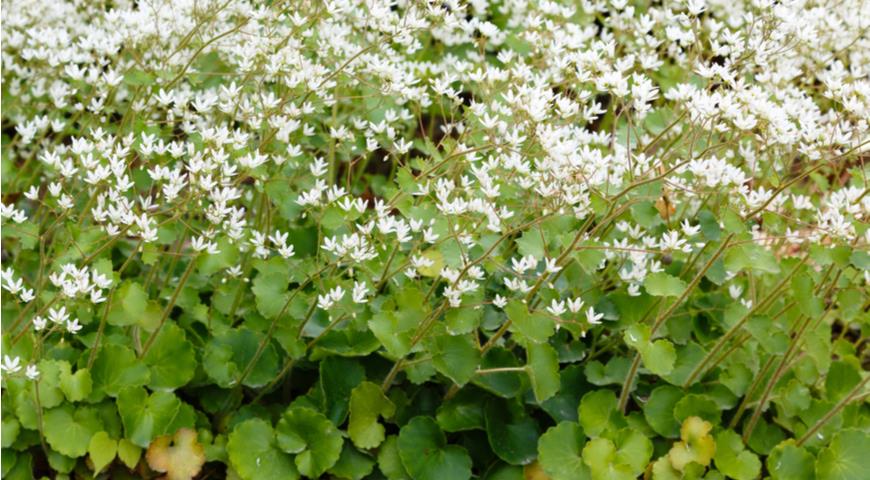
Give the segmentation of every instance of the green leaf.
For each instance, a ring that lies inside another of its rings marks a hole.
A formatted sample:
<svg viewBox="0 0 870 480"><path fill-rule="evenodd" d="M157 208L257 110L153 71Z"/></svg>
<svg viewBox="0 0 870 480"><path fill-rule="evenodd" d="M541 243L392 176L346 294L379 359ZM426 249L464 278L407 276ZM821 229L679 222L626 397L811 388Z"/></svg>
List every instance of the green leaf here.
<svg viewBox="0 0 870 480"><path fill-rule="evenodd" d="M404 309L397 311L382 311L372 317L368 322L368 326L384 347L392 356L397 358L406 355L410 350L411 335L423 317L423 311L415 309Z"/></svg>
<svg viewBox="0 0 870 480"><path fill-rule="evenodd" d="M154 392L149 396L146 390L140 387L133 387L123 390L118 396L117 401L118 409L125 432L125 436L132 442L140 447L146 448L154 438L161 435L170 435L182 427L193 428L195 421L195 413L192 407L178 399L174 394L166 392Z"/></svg>
<svg viewBox="0 0 870 480"><path fill-rule="evenodd" d="M702 235L709 241L718 241L721 236L721 228L718 221L712 213L708 210L701 210L698 215L699 224L701 228Z"/></svg>
<svg viewBox="0 0 870 480"><path fill-rule="evenodd" d="M103 346L97 355L91 370L94 390L116 398L121 390L128 387L136 387L144 385L149 382L150 376L148 368L144 363L137 359L135 353L130 349L124 346L115 344L108 344Z"/></svg>
<svg viewBox="0 0 870 480"><path fill-rule="evenodd" d="M870 252L863 250L857 249L852 252L849 259L850 263L860 270L870 270Z"/></svg>
<svg viewBox="0 0 870 480"><path fill-rule="evenodd" d="M511 330L514 331L530 341L539 343L546 342L555 332L555 323L553 319L546 315L538 313L530 313L526 305L519 300L514 299L510 301L504 310L511 322Z"/></svg>
<svg viewBox="0 0 870 480"><path fill-rule="evenodd" d="M59 381L59 385L67 399L71 402L76 402L81 401L88 397L91 393L93 384L90 372L87 368L78 369L75 374L71 374L71 368L68 363L64 363L61 367L61 371Z"/></svg>
<svg viewBox="0 0 870 480"><path fill-rule="evenodd" d="M98 473L104 469L115 458L118 446L118 442L110 437L108 433L104 431L100 431L92 436L88 448L88 453L94 466L94 474Z"/></svg>
<svg viewBox="0 0 870 480"><path fill-rule="evenodd" d="M352 390L365 379L365 371L360 363L350 358L338 357L327 357L320 362L320 384L323 395L323 409L326 415L336 426L343 423L348 413L349 402Z"/></svg>
<svg viewBox="0 0 870 480"><path fill-rule="evenodd" d="M215 335L206 345L202 363L203 368L208 376L218 385L223 388L228 388L237 385L242 374L256 355L261 343L264 339L264 334L245 328L229 329L219 335ZM278 374L279 366L278 353L270 341L265 345L259 358L242 382L243 385L254 388L263 386Z"/></svg>
<svg viewBox="0 0 870 480"><path fill-rule="evenodd" d="M155 80L153 76L150 74L138 69L131 69L125 73L124 77L123 82L131 86L148 86L153 84Z"/></svg>
<svg viewBox="0 0 870 480"><path fill-rule="evenodd" d="M639 475L644 471L650 460L653 452L653 443L639 431L631 428L624 428L617 432L615 439L615 443L617 447L616 457L616 461L621 464L629 467L635 476Z"/></svg>
<svg viewBox="0 0 870 480"><path fill-rule="evenodd" d="M527 347L527 356L528 358L527 369L531 382L536 401L541 403L555 395L560 389L560 381L558 357L557 352L548 344L540 344L530 343Z"/></svg>
<svg viewBox="0 0 870 480"><path fill-rule="evenodd" d="M738 272L745 269L761 273L769 273L776 274L780 272L779 262L773 254L762 246L754 243L747 243L729 248L724 257L724 261L726 269L731 272Z"/></svg>
<svg viewBox="0 0 870 480"><path fill-rule="evenodd" d="M142 448L127 439L122 439L118 442L117 449L117 454L119 459L130 469L134 469L138 463L142 452Z"/></svg>
<svg viewBox="0 0 870 480"><path fill-rule="evenodd" d="M237 424L228 437L227 450L230 464L242 480L283 479L294 480L299 478L299 474L291 456L283 452L276 444L274 432L270 424L260 418L253 418Z"/></svg>
<svg viewBox="0 0 870 480"><path fill-rule="evenodd" d="M766 460L767 469L773 480L814 480L814 457L803 447L796 446L794 440L787 440L773 449Z"/></svg>
<svg viewBox="0 0 870 480"><path fill-rule="evenodd" d="M624 338L627 344L637 349L641 355L645 367L653 373L657 375L662 376L669 374L673 369L676 358L676 352L672 344L667 339L661 339L650 342L650 327L643 324L635 324L626 329L624 334Z"/></svg>
<svg viewBox="0 0 870 480"><path fill-rule="evenodd" d="M658 296L675 297L681 295L688 286L683 280L663 272L658 272L647 275L644 281L644 287L648 294L654 296Z"/></svg>
<svg viewBox="0 0 870 480"><path fill-rule="evenodd" d="M299 472L309 477L315 478L320 476L337 462L341 453L343 441L340 433L328 418L315 410L305 407L290 407L282 416L275 429L277 444L284 452L296 454L294 461Z"/></svg>
<svg viewBox="0 0 870 480"><path fill-rule="evenodd" d="M709 465L716 451L716 444L714 438L709 434L712 429L712 424L696 416L692 416L683 421L680 431L681 441L674 444L668 454L671 464L676 470L685 471L688 466L693 463L703 466Z"/></svg>
<svg viewBox="0 0 870 480"><path fill-rule="evenodd" d="M77 463L77 459L63 455L53 450L49 450L47 457L49 467L54 471L61 474L67 474L71 472Z"/></svg>
<svg viewBox="0 0 870 480"><path fill-rule="evenodd" d="M252 283L251 290L255 297L257 310L267 319L272 319L280 313L289 298L287 288L290 281L290 271L285 260L280 257L274 257L267 261L261 261L256 264L258 272Z"/></svg>
<svg viewBox="0 0 870 480"><path fill-rule="evenodd" d="M476 329L480 324L481 318L483 313L483 309L472 307L463 307L459 308L452 308L445 313L444 319L446 331L452 335L458 335L470 333Z"/></svg>
<svg viewBox="0 0 870 480"><path fill-rule="evenodd" d="M0 428L0 432L2 432L2 448L8 448L12 446L18 437L21 430L20 422L12 415L4 415L2 419L2 428Z"/></svg>
<svg viewBox="0 0 870 480"><path fill-rule="evenodd" d="M538 442L538 461L545 472L549 475L552 480L579 480L590 478L590 473L582 458L582 449L585 443L585 438L579 425L574 422L562 422L548 430L541 436Z"/></svg>
<svg viewBox="0 0 870 480"><path fill-rule="evenodd" d="M395 412L395 405L384 394L379 385L369 382L363 382L352 390L350 401L350 418L348 426L348 433L355 446L364 449L376 448L384 439L384 427L378 423L378 417L390 418Z"/></svg>
<svg viewBox="0 0 870 480"><path fill-rule="evenodd" d="M449 432L465 431L478 429L482 430L485 428L484 413L484 396L480 391L470 388L466 388L459 391L457 395L441 403L437 409L436 420L442 430Z"/></svg>
<svg viewBox="0 0 870 480"><path fill-rule="evenodd" d="M544 239L543 238L542 232L536 229L532 229L524 232L515 242L516 242L520 255L525 256L530 255L539 260L545 257Z"/></svg>
<svg viewBox="0 0 870 480"><path fill-rule="evenodd" d="M432 364L438 372L448 377L456 384L461 386L468 382L474 375L480 362L480 352L469 335L460 335L454 336L445 334L436 336L431 343Z"/></svg>
<svg viewBox="0 0 870 480"><path fill-rule="evenodd" d="M388 480L406 480L411 478L402 464L398 446L398 437L395 435L390 435L383 443L378 450L377 457L378 466L381 472L385 475Z"/></svg>
<svg viewBox="0 0 870 480"><path fill-rule="evenodd" d="M141 359L150 367L150 381L147 385L153 390L160 390L171 391L188 383L194 376L197 364L193 345L187 340L183 330L173 322L167 322L157 335L149 350Z"/></svg>
<svg viewBox="0 0 870 480"><path fill-rule="evenodd" d="M368 477L373 470L375 463L374 459L353 447L350 442L345 442L339 458L335 465L327 471L335 477L340 479L355 480L361 480Z"/></svg>
<svg viewBox="0 0 870 480"><path fill-rule="evenodd" d="M537 455L536 448L540 434L536 422L527 413L519 401L506 400L498 398L490 398L487 402L484 410L487 435L492 451L500 458L511 465L524 465L533 461Z"/></svg>
<svg viewBox="0 0 870 480"><path fill-rule="evenodd" d="M65 404L59 407L46 411L43 417L43 427L45 438L51 448L66 456L76 458L86 454L92 436L104 428L96 409L82 406L75 408L69 404Z"/></svg>
<svg viewBox="0 0 870 480"><path fill-rule="evenodd" d="M620 480L632 480L636 479L636 475L632 473L631 467L618 461L616 447L611 440L604 438L595 438L586 443L582 453L584 462L589 468L593 478L597 479Z"/></svg>
<svg viewBox="0 0 870 480"><path fill-rule="evenodd" d="M39 382L32 384L38 387L40 404L43 409L48 408L52 408L61 404L64 400L64 395L60 385L60 380L63 372L69 370L69 363L65 361L51 360L45 359L38 362L40 375Z"/></svg>
<svg viewBox="0 0 870 480"><path fill-rule="evenodd" d="M609 390L602 389L590 392L583 396L580 403L578 413L579 422L582 427L585 434L591 437L596 437L612 426L611 417L617 413L617 399L615 393Z"/></svg>
<svg viewBox="0 0 870 480"><path fill-rule="evenodd" d="M140 325L150 323L146 317L146 312L148 308L149 302L148 294L139 283L130 281L125 281L118 289L115 294L112 309L107 318L107 322L111 325L119 326Z"/></svg>
<svg viewBox="0 0 870 480"><path fill-rule="evenodd" d="M666 385L654 389L643 407L644 416L651 428L657 433L668 438L675 438L679 436L680 424L674 417L674 408L677 403L683 396L682 390L674 386Z"/></svg>
<svg viewBox="0 0 870 480"><path fill-rule="evenodd" d="M413 480L461 480L471 478L472 460L464 448L454 445L447 445L446 438L435 421L428 417L419 416L414 418L399 431L398 442L399 455L406 470Z"/></svg>
<svg viewBox="0 0 870 480"><path fill-rule="evenodd" d="M526 386L526 375L521 372L515 371L506 371L475 376L472 383L493 393L504 398L512 398L519 394ZM481 361L481 369L506 368L515 368L521 366L515 355L510 351L501 347L494 347L485 354Z"/></svg>
<svg viewBox="0 0 870 480"><path fill-rule="evenodd" d="M730 430L725 430L718 433L715 438L716 444L716 451L714 457L714 461L717 469L724 474L737 480L750 480L759 476L761 469L761 463L755 454L745 449L741 437L736 433Z"/></svg>
<svg viewBox="0 0 870 480"><path fill-rule="evenodd" d="M846 429L838 432L833 438L829 446L820 451L817 458L815 468L816 475L819 480L854 480L867 477L867 462L870 457L870 438L865 431L854 429Z"/></svg>
<svg viewBox="0 0 870 480"><path fill-rule="evenodd" d="M625 379L630 367L630 360L624 357L611 357L605 366L596 360L591 361L587 363L584 368L584 373L588 381L592 384L597 386L614 385L621 385Z"/></svg>
<svg viewBox="0 0 870 480"><path fill-rule="evenodd" d="M674 416L678 422L683 422L688 418L692 416L696 416L708 421L715 425L719 423L721 411L715 402L708 395L688 394L678 401L674 407Z"/></svg>

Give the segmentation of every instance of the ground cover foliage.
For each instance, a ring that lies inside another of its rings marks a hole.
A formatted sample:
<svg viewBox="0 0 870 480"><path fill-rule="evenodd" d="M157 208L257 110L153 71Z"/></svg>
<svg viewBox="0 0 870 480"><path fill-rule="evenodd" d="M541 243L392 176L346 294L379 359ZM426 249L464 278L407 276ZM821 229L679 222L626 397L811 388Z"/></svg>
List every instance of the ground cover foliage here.
<svg viewBox="0 0 870 480"><path fill-rule="evenodd" d="M465 479L863 479L870 455L867 355L870 210L867 161L870 150L870 1L527 1L237 0L35 1L5 3L2 22L2 478Z"/></svg>

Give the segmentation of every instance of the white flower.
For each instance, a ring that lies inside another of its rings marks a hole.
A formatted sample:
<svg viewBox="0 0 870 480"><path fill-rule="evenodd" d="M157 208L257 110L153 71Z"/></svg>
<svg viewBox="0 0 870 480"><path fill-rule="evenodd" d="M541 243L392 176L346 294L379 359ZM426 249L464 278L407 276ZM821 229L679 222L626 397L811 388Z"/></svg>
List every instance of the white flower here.
<svg viewBox="0 0 870 480"><path fill-rule="evenodd" d="M546 272L551 273L558 273L563 268L557 265L557 260L552 258L545 258L545 268Z"/></svg>
<svg viewBox="0 0 870 480"><path fill-rule="evenodd" d="M555 316L559 316L565 313L566 311L565 305L565 301L558 301L555 299L553 299L547 309L548 312Z"/></svg>
<svg viewBox="0 0 870 480"><path fill-rule="evenodd" d="M506 298L499 294L496 294L492 301L493 305L501 309L503 309L507 304L508 303Z"/></svg>
<svg viewBox="0 0 870 480"><path fill-rule="evenodd" d="M79 324L78 319L73 319L72 321L68 320L66 322L66 328L69 333L74 334L75 334L80 331L83 327Z"/></svg>
<svg viewBox="0 0 870 480"><path fill-rule="evenodd" d="M587 322L591 325L598 325L602 322L599 321L604 317L604 313L596 313L592 307L589 307L586 311L586 318Z"/></svg>
<svg viewBox="0 0 870 480"><path fill-rule="evenodd" d="M743 287L739 285L735 284L733 284L728 287L728 291L730 296L732 299L739 299L743 291Z"/></svg>
<svg viewBox="0 0 870 480"><path fill-rule="evenodd" d="M191 246L196 252L200 253L204 251L211 255L215 255L220 253L216 242L209 241L203 236L194 237L191 241Z"/></svg>
<svg viewBox="0 0 870 480"><path fill-rule="evenodd" d="M512 267L517 274L522 274L526 271L530 269L535 268L537 264L537 260L531 255L526 255L528 256L523 257L518 260L515 258L511 258Z"/></svg>
<svg viewBox="0 0 870 480"><path fill-rule="evenodd" d="M366 295L368 294L369 290L365 282L355 282L352 293L352 299L354 303L362 304L367 302Z"/></svg>
<svg viewBox="0 0 870 480"><path fill-rule="evenodd" d="M329 310L334 304L342 299L345 293L345 291L341 286L337 286L325 294L318 295L318 307L324 310Z"/></svg>
<svg viewBox="0 0 870 480"><path fill-rule="evenodd" d="M8 373L15 373L21 370L20 359L18 356L12 357L5 355L3 357L3 362L0 366L0 370L6 371Z"/></svg>
<svg viewBox="0 0 870 480"><path fill-rule="evenodd" d="M571 313L577 313L583 308L584 302L582 298L576 297L578 298L568 299L567 302L568 308Z"/></svg>
<svg viewBox="0 0 870 480"><path fill-rule="evenodd" d="M31 380L34 381L38 379L40 373L36 365L31 364L27 366L25 373L26 377Z"/></svg>
<svg viewBox="0 0 870 480"><path fill-rule="evenodd" d="M531 290L531 286L528 285L526 281L518 278L509 278L505 277L504 282L505 286L512 291L518 291L522 293L526 293Z"/></svg>
<svg viewBox="0 0 870 480"><path fill-rule="evenodd" d="M696 234L700 231L700 225L692 226L688 220L684 220L681 224L681 228L684 235L688 237L694 236Z"/></svg>
<svg viewBox="0 0 870 480"><path fill-rule="evenodd" d="M49 319L54 323L61 324L67 321L69 317L65 307L61 306L59 309L49 308L48 315Z"/></svg>
<svg viewBox="0 0 870 480"><path fill-rule="evenodd" d="M41 331L42 330L46 327L47 323L47 321L44 317L40 316L35 316L32 320L34 329L37 331Z"/></svg>

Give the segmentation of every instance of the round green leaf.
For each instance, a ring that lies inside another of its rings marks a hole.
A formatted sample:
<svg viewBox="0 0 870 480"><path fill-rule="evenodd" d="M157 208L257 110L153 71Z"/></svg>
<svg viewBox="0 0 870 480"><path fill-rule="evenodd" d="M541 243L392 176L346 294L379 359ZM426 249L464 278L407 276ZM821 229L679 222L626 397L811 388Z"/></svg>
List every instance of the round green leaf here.
<svg viewBox="0 0 870 480"><path fill-rule="evenodd" d="M761 464L757 456L753 453L745 449L741 437L736 433L730 430L725 430L715 435L716 449L714 456L714 461L717 469L722 473L737 480L750 480L759 476L761 469Z"/></svg>
<svg viewBox="0 0 870 480"><path fill-rule="evenodd" d="M582 397L579 407L578 414L579 422L582 427L585 434L591 437L599 436L603 432L611 425L611 417L617 410L617 401L615 393L609 390L602 389L588 393Z"/></svg>
<svg viewBox="0 0 870 480"><path fill-rule="evenodd" d="M687 287L686 283L680 279L663 272L657 272L646 276L643 285L648 294L654 296L671 296L675 297L681 295Z"/></svg>
<svg viewBox="0 0 870 480"><path fill-rule="evenodd" d="M398 442L399 455L406 470L413 480L461 480L470 478L472 462L470 457L464 448L454 445L447 445L445 436L435 421L428 417L419 416L414 418L399 431Z"/></svg>
<svg viewBox="0 0 870 480"><path fill-rule="evenodd" d="M264 340L263 334L244 328L230 329L212 338L206 346L203 358L203 367L208 376L222 388L228 388L237 385L240 377L254 358L260 346L260 342ZM242 382L246 386L254 388L263 386L278 374L279 360L277 352L272 343L267 343L262 351L259 358Z"/></svg>
<svg viewBox="0 0 870 480"><path fill-rule="evenodd" d="M148 302L148 295L139 283L128 281L124 281L114 294L114 304L111 312L106 319L110 325L121 326L133 325L139 323L143 314L146 310Z"/></svg>
<svg viewBox="0 0 870 480"><path fill-rule="evenodd" d="M160 435L174 434L179 428L185 427L192 428L195 422L195 414L192 407L178 399L174 394L166 392L155 392L149 396L144 388L126 388L118 395L117 403L126 438L140 447L146 448L154 438Z"/></svg>
<svg viewBox="0 0 870 480"><path fill-rule="evenodd" d="M555 395L560 389L561 382L559 371L558 355L554 348L545 343L538 344L530 343L527 347L527 354L528 358L527 369L529 375L536 400L541 403Z"/></svg>
<svg viewBox="0 0 870 480"><path fill-rule="evenodd" d="M350 358L332 356L321 360L319 368L320 384L322 396L322 409L327 417L336 425L342 424L348 414L350 397L353 389L365 379L365 370L359 362Z"/></svg>
<svg viewBox="0 0 870 480"><path fill-rule="evenodd" d="M352 391L350 401L350 418L348 426L348 433L355 446L365 449L376 448L384 439L384 427L378 423L378 417L390 418L395 412L395 406L384 394L380 386L370 382L363 382Z"/></svg>
<svg viewBox="0 0 870 480"><path fill-rule="evenodd" d="M624 428L617 433L615 440L617 448L616 457L616 461L621 464L629 467L635 476L640 475L644 470L649 462L653 452L653 446L651 441L640 432L630 428Z"/></svg>
<svg viewBox="0 0 870 480"><path fill-rule="evenodd" d="M536 422L527 413L520 402L495 398L491 398L485 405L485 422L488 440L493 452L500 458L511 465L524 465L532 462L537 456L536 446L538 442L539 432Z"/></svg>
<svg viewBox="0 0 870 480"><path fill-rule="evenodd" d="M338 461L327 472L339 479L356 480L362 480L368 477L374 468L375 460L371 457L361 452L352 446L350 442L345 442Z"/></svg>
<svg viewBox="0 0 870 480"><path fill-rule="evenodd" d="M794 440L787 440L774 448L766 460L767 469L773 480L813 480L814 476L814 457L803 447L796 446Z"/></svg>
<svg viewBox="0 0 870 480"><path fill-rule="evenodd" d="M142 359L150 369L150 381L147 385L153 390L171 391L186 384L193 378L197 365L193 346L186 338L183 330L174 323L167 322L157 335L151 347Z"/></svg>
<svg viewBox="0 0 870 480"><path fill-rule="evenodd" d="M665 437L671 438L675 438L679 436L680 424L674 416L674 408L677 403L683 396L683 392L675 386L666 385L657 388L653 390L643 408L644 416L651 428L657 433Z"/></svg>
<svg viewBox="0 0 870 480"><path fill-rule="evenodd" d="M124 346L115 344L109 344L103 346L97 355L91 370L91 374L94 389L112 397L117 397L121 390L128 387L136 387L144 385L149 382L150 376L148 368L144 363L137 359L135 353L130 349Z"/></svg>
<svg viewBox="0 0 870 480"><path fill-rule="evenodd" d="M65 404L59 407L46 411L43 417L44 432L45 438L52 449L66 456L76 458L87 454L89 444L93 435L103 429L103 425L96 409L84 406L76 408L69 404Z"/></svg>
<svg viewBox="0 0 870 480"><path fill-rule="evenodd" d="M435 337L431 342L432 364L438 372L446 376L458 385L465 385L474 375L480 362L480 352L469 335L451 335L445 334Z"/></svg>
<svg viewBox="0 0 870 480"><path fill-rule="evenodd" d="M270 424L260 418L253 418L238 424L230 434L226 446L230 464L242 480L283 479L294 480L299 478L299 473L290 455L279 449L276 443L274 432Z"/></svg>
<svg viewBox="0 0 870 480"><path fill-rule="evenodd" d="M597 479L622 480L632 480L636 479L636 475L632 473L631 467L617 461L616 448L611 440L604 438L595 438L586 443L582 453L584 462L589 468L593 478Z"/></svg>
<svg viewBox="0 0 870 480"><path fill-rule="evenodd" d="M436 419L442 430L449 432L453 432L480 429L484 430L484 404L485 396L478 390L466 388L459 391L457 395L450 399L441 403L437 410Z"/></svg>
<svg viewBox="0 0 870 480"><path fill-rule="evenodd" d="M692 416L696 416L708 421L715 425L719 423L721 413L716 403L708 395L688 394L678 401L674 407L674 416L677 421L681 422Z"/></svg>
<svg viewBox="0 0 870 480"><path fill-rule="evenodd" d="M544 342L555 333L555 322L550 316L539 313L530 313L527 306L519 300L513 300L503 309L511 322L511 330L519 334L530 341L540 343Z"/></svg>
<svg viewBox="0 0 870 480"><path fill-rule="evenodd" d="M91 393L93 384L90 372L87 368L82 368L76 371L75 374L71 373L71 368L69 364L64 362L61 367L60 378L60 387L69 402L76 402L81 401L88 397Z"/></svg>
<svg viewBox="0 0 870 480"><path fill-rule="evenodd" d="M43 360L39 362L39 369L40 373L39 382L33 385L38 385L40 403L43 408L52 408L61 404L64 400L64 395L60 385L62 372L70 368L69 363L65 361L49 360Z"/></svg>
<svg viewBox="0 0 870 480"><path fill-rule="evenodd" d="M591 476L588 468L582 461L582 449L585 443L585 438L579 425L574 422L562 422L548 430L540 438L538 444L538 461L545 472L554 480L580 480Z"/></svg>
<svg viewBox="0 0 870 480"><path fill-rule="evenodd" d="M343 441L341 434L330 420L318 411L305 407L291 407L283 414L276 427L276 438L277 444L284 452L296 454L294 461L300 473L312 478L317 478L337 462L341 454Z"/></svg>
<svg viewBox="0 0 870 480"><path fill-rule="evenodd" d="M838 432L833 438L829 446L821 450L818 455L815 467L816 475L819 480L854 480L865 478L868 470L867 463L870 458L870 436L866 432L854 429L847 429Z"/></svg>
<svg viewBox="0 0 870 480"><path fill-rule="evenodd" d="M410 478L401 461L398 446L398 437L395 435L391 435L384 441L378 450L377 459L379 470L390 480L405 480Z"/></svg>
<svg viewBox="0 0 870 480"><path fill-rule="evenodd" d="M130 469L134 469L138 463L142 452L142 448L127 439L122 439L118 442L117 449L117 454L119 459Z"/></svg>
<svg viewBox="0 0 870 480"><path fill-rule="evenodd" d="M94 474L98 473L104 469L115 457L117 450L118 442L110 437L108 433L104 431L100 431L92 436L88 448L88 453L94 466Z"/></svg>

